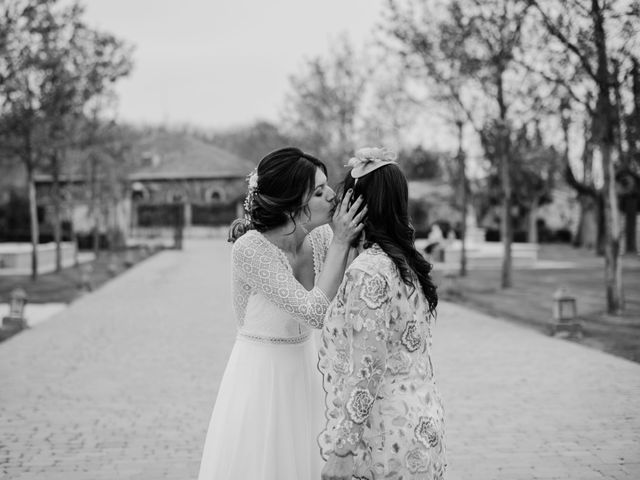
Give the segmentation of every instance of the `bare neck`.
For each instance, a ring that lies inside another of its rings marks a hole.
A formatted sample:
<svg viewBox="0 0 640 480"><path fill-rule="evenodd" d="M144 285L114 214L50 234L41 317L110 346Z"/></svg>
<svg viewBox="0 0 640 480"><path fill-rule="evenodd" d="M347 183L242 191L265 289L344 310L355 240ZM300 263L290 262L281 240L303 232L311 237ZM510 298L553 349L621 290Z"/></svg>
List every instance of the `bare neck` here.
<svg viewBox="0 0 640 480"><path fill-rule="evenodd" d="M281 227L277 227L264 232L265 237L275 245L285 252L296 256L302 248L307 233L299 226L295 227L295 230L292 222L288 222L287 224Z"/></svg>

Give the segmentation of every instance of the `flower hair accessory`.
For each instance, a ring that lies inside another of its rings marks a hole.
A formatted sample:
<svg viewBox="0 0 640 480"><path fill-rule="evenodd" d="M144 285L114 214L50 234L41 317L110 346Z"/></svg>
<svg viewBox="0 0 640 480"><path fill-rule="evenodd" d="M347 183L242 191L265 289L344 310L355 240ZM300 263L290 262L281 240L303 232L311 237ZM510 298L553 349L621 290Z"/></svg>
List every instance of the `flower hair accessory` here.
<svg viewBox="0 0 640 480"><path fill-rule="evenodd" d="M258 190L258 180L257 167L246 177L248 184L248 192L244 202L244 208L246 213L250 214L254 196Z"/></svg>
<svg viewBox="0 0 640 480"><path fill-rule="evenodd" d="M396 160L397 154L393 151L383 148L377 148L362 148L356 151L354 156L348 162L347 167L352 167L351 174L352 178L358 179L379 168L391 164L397 164Z"/></svg>

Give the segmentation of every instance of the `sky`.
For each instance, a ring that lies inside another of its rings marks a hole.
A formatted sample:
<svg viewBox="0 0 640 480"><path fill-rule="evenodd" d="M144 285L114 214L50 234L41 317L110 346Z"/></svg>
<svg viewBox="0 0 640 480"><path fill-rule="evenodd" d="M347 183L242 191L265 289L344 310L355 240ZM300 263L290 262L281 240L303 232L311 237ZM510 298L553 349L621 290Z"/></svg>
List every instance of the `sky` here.
<svg viewBox="0 0 640 480"><path fill-rule="evenodd" d="M357 46L370 39L385 0L102 0L85 0L87 22L92 26L112 33L134 45L134 70L128 78L121 80L116 88L119 98L119 115L122 120L138 123L188 124L201 127L218 129L249 124L258 119L277 122L289 84L289 77L302 69L304 59L326 54L332 41L345 31Z"/></svg>

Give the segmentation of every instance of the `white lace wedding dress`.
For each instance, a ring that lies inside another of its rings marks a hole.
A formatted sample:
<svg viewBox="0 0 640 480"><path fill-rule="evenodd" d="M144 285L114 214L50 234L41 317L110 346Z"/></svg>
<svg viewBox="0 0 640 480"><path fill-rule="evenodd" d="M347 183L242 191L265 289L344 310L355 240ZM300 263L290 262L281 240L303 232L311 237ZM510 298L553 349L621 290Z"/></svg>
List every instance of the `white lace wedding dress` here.
<svg viewBox="0 0 640 480"><path fill-rule="evenodd" d="M320 288L316 287L308 291L296 280L285 254L257 231L251 230L236 241L232 249L233 301L238 327L238 335L221 382L205 442L198 480L319 480L323 462L318 449L317 437L324 424L324 395L321 376L317 369L317 348L312 331L321 328L329 301ZM333 233L327 225L312 231L305 240L311 242L316 280L321 268Z"/></svg>

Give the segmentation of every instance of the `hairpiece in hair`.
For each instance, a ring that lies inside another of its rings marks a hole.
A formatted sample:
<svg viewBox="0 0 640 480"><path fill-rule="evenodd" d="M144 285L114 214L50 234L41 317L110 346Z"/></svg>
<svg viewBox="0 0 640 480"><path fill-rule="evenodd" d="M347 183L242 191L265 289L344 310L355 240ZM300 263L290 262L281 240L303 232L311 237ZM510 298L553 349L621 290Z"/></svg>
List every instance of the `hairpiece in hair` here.
<svg viewBox="0 0 640 480"><path fill-rule="evenodd" d="M383 148L361 148L355 152L355 156L351 158L346 166L348 167L352 167L351 174L352 178L358 179L379 168L391 164L397 164L396 160L397 154L390 150Z"/></svg>
<svg viewBox="0 0 640 480"><path fill-rule="evenodd" d="M244 207L246 214L250 215L251 210L251 206L253 202L254 195L258 192L258 180L257 167L246 177L248 184L248 192L244 202Z"/></svg>

